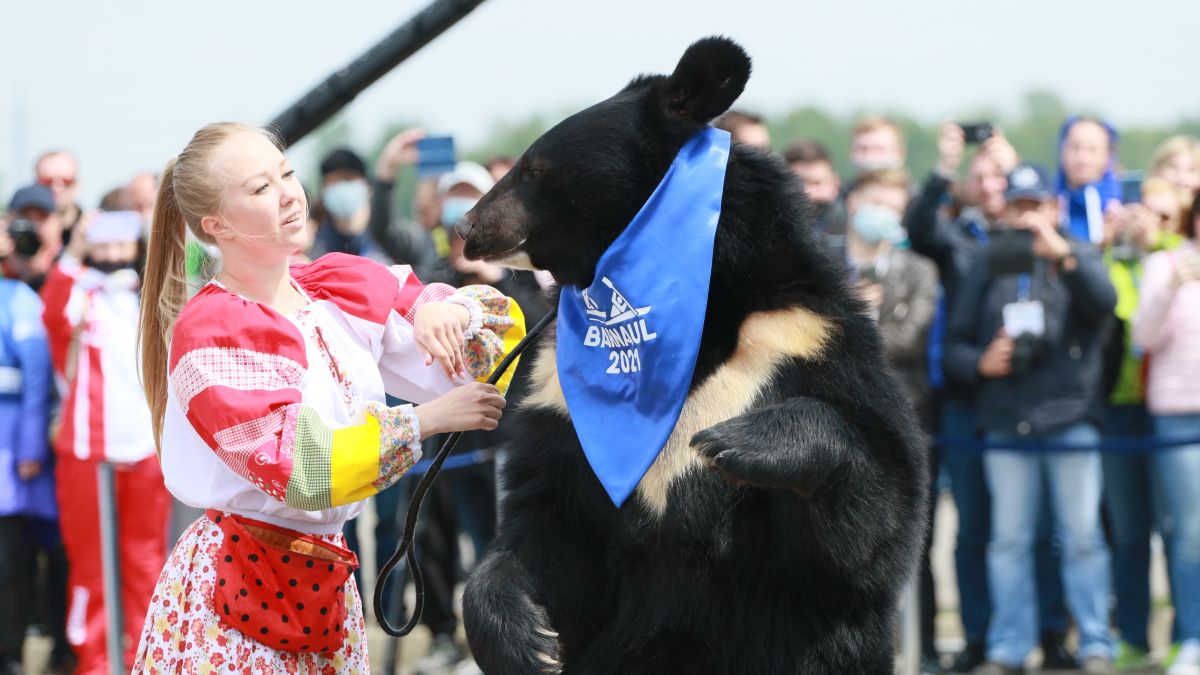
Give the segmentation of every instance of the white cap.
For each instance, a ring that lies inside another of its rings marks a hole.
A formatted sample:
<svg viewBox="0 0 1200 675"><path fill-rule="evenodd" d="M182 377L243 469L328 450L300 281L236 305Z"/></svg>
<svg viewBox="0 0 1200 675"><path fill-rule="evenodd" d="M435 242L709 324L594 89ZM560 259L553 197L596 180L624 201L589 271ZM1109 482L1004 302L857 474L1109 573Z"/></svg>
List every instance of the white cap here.
<svg viewBox="0 0 1200 675"><path fill-rule="evenodd" d="M466 161L459 161L453 170L440 176L437 183L437 192L439 196L444 195L454 186L460 184L468 184L483 193L488 192L494 185L494 181L487 169L477 163Z"/></svg>
<svg viewBox="0 0 1200 675"><path fill-rule="evenodd" d="M112 211L98 213L87 228L85 236L88 243L96 244L105 243L138 241L142 235L142 219L141 214L135 211Z"/></svg>

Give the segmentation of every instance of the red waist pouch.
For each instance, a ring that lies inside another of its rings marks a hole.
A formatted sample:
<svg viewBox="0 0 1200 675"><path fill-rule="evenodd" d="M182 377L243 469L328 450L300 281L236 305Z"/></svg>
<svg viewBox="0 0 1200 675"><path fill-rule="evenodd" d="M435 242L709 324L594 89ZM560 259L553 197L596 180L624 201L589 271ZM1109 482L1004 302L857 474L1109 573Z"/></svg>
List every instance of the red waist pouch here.
<svg viewBox="0 0 1200 675"><path fill-rule="evenodd" d="M209 509L206 514L225 534L216 562L217 581L213 596L214 609L222 623L274 649L293 652L333 652L343 644L346 609L344 594L345 583L358 564L353 552L321 540L318 536L295 531L236 515L225 514Z"/></svg>

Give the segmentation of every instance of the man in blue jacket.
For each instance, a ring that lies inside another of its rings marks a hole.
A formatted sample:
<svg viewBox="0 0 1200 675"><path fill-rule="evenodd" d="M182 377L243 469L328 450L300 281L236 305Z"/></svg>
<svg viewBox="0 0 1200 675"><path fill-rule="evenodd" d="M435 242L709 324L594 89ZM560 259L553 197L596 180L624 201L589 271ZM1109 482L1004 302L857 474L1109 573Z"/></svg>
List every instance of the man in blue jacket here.
<svg viewBox="0 0 1200 675"><path fill-rule="evenodd" d="M1097 420L1101 329L1111 318L1116 299L1098 251L1089 244L1072 241L1058 229L1060 206L1043 169L1022 163L1009 175L1004 219L1013 232L980 251L957 295L948 330L945 365L947 377L975 390L978 422L988 445L984 459L992 502L992 536L987 556L993 615L987 638L989 663L977 673L1023 673L1022 664L1036 643L1037 627L1032 548L1043 484L1048 485L1054 520L1063 540L1063 579L1068 601L1080 630L1079 658L1085 673L1111 673L1112 643L1108 627L1109 560L1099 521L1101 474Z"/></svg>

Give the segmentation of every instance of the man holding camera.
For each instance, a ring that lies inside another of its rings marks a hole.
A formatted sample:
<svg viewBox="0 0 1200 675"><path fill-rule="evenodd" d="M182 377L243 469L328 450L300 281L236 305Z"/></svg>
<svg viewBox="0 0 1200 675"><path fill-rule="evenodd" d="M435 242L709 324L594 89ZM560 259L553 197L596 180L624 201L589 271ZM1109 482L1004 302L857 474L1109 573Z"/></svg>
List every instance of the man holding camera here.
<svg viewBox="0 0 1200 675"><path fill-rule="evenodd" d="M950 317L945 362L947 377L975 390L978 422L988 445L984 460L992 503L992 534L987 558L993 613L987 641L988 663L976 672L1000 675L1023 672L1023 661L1036 644L1038 627L1034 585L1033 549L1043 482L1050 488L1049 503L1064 549L1062 574L1068 602L1080 630L1079 660L1085 673L1111 673L1112 645L1108 627L1109 558L1099 523L1101 475L1096 405L1101 366L1100 337L1117 301L1098 251L1088 244L1072 242L1058 229L1059 207L1055 193L1042 168L1022 163L1009 174L1004 221L1009 226L992 234L960 288Z"/></svg>
<svg viewBox="0 0 1200 675"><path fill-rule="evenodd" d="M61 249L61 221L56 209L53 192L39 183L18 189L10 200L8 216L4 219L0 234L0 258L4 277L20 279L35 290L40 288Z"/></svg>

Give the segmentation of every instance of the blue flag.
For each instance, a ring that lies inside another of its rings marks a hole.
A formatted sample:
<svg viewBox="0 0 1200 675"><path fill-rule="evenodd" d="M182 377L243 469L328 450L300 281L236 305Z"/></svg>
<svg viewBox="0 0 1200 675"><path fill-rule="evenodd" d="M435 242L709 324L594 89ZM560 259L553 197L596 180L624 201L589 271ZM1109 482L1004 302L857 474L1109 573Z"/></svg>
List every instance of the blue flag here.
<svg viewBox="0 0 1200 675"><path fill-rule="evenodd" d="M716 230L719 218L730 143L728 132L709 127L695 134L681 149L659 185L622 234L600 258L592 285L585 289L564 285L560 294L556 346L557 368L568 409L588 462L616 506L623 504L662 450L674 428L688 393L696 361L706 312Z"/></svg>

